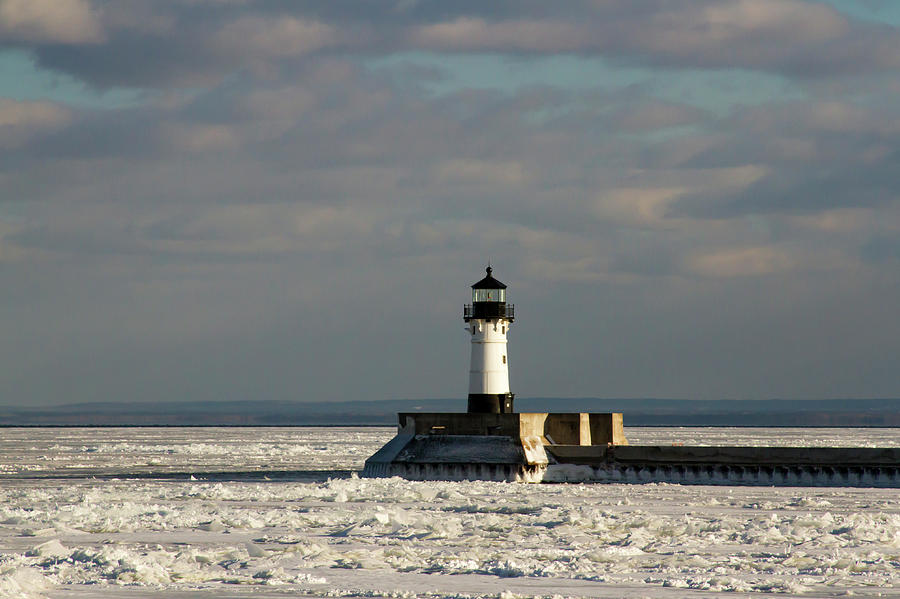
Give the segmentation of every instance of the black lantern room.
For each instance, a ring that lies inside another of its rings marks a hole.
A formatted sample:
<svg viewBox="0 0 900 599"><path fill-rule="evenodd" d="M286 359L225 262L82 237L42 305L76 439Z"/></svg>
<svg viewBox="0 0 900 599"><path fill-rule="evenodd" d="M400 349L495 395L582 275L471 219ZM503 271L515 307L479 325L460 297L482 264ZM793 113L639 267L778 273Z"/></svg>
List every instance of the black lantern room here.
<svg viewBox="0 0 900 599"><path fill-rule="evenodd" d="M510 322L514 321L514 304L506 304L506 292L507 286L492 276L492 269L489 265L486 269L486 277L472 285L472 304L464 306L464 319L467 323L472 319L482 319L487 320L504 319Z"/></svg>

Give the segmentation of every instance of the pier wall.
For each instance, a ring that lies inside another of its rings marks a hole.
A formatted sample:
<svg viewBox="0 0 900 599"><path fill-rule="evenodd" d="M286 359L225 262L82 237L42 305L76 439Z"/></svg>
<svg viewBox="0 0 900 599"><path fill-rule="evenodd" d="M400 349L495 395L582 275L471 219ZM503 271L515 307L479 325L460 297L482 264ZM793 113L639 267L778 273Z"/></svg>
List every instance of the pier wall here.
<svg viewBox="0 0 900 599"><path fill-rule="evenodd" d="M526 482L608 482L631 483L664 482L691 484L810 486L860 486L900 488L900 448L751 447L695 446L632 446L627 444L620 414L561 413L479 414L451 413L400 413L398 435L366 461L363 475L375 477L399 476L417 480L502 480Z"/></svg>
<svg viewBox="0 0 900 599"><path fill-rule="evenodd" d="M398 413L399 429L406 433L417 435L450 435L507 436L518 440L537 436L544 445L577 445L581 446L602 445L626 445L627 441L624 433L622 414L617 413L420 413Z"/></svg>

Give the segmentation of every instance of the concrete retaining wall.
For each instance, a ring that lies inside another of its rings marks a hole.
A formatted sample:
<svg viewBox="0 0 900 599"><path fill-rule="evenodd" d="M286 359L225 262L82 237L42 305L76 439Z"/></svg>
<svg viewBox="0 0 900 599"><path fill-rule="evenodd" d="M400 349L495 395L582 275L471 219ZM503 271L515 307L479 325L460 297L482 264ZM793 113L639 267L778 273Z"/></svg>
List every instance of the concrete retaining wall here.
<svg viewBox="0 0 900 599"><path fill-rule="evenodd" d="M433 413L401 413L398 435L366 461L363 476L378 477L398 476L416 480L500 480L530 482L668 482L690 484L900 487L900 448L710 447L676 446L628 446L623 431L621 414L549 413L494 414Z"/></svg>
<svg viewBox="0 0 900 599"><path fill-rule="evenodd" d="M445 435L508 436L518 440L538 436L545 445L627 445L624 433L622 415L618 413L512 413L508 414L468 413L399 413L399 428L405 432L417 435Z"/></svg>

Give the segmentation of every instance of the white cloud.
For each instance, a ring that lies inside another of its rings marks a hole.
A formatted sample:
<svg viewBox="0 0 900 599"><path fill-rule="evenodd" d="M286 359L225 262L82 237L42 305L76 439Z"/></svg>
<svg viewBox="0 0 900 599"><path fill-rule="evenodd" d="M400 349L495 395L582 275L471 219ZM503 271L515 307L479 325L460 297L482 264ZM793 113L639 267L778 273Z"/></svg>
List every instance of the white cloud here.
<svg viewBox="0 0 900 599"><path fill-rule="evenodd" d="M889 225L892 219L886 219L885 211L875 211L863 208L845 208L824 211L819 213L787 216L789 222L799 227L833 235L847 235L864 233L868 231L875 231L884 226Z"/></svg>
<svg viewBox="0 0 900 599"><path fill-rule="evenodd" d="M461 51L484 50L498 50L544 52L577 51L591 45L592 33L590 27L584 24L561 22L557 21L517 20L491 23L479 18L463 17L452 21L416 27L410 31L409 38L412 45L426 48Z"/></svg>
<svg viewBox="0 0 900 599"><path fill-rule="evenodd" d="M595 214L602 219L610 219L616 222L633 225L643 225L658 224L665 216L665 212L668 205L683 194L687 189L678 187L666 188L656 188L626 187L611 190L602 194L598 199L595 208Z"/></svg>
<svg viewBox="0 0 900 599"><path fill-rule="evenodd" d="M828 6L794 0L732 0L707 5L694 14L687 10L683 13L686 18L691 18L696 29L702 34L697 37L715 40L734 40L750 35L766 37L774 33L790 35L797 42L820 42L834 39L844 34L848 27L847 19Z"/></svg>
<svg viewBox="0 0 900 599"><path fill-rule="evenodd" d="M0 263L6 262L10 262L23 259L28 255L32 256L41 252L27 252L10 241L9 237L21 229L21 226L14 225L0 220ZM2 184L2 177L0 177L0 184Z"/></svg>
<svg viewBox="0 0 900 599"><path fill-rule="evenodd" d="M754 164L731 168L664 171L666 170L638 171L632 174L634 184L610 189L598 194L593 204L593 213L598 219L631 226L652 227L669 227L677 220L666 213L673 202L688 194L706 194L715 198L742 189L759 180L768 172L766 168Z"/></svg>
<svg viewBox="0 0 900 599"><path fill-rule="evenodd" d="M814 273L835 273L839 271L846 273L858 273L861 267L858 257L850 253L833 239L827 240L822 247L813 246L808 238L808 247L801 247L794 245L776 244L712 248L690 253L685 256L684 265L687 272L704 277L717 278L758 277L791 273L799 277L808 277Z"/></svg>
<svg viewBox="0 0 900 599"><path fill-rule="evenodd" d="M0 127L50 127L59 125L68 121L71 115L70 111L50 102L40 101L17 101L4 98L0 98Z"/></svg>
<svg viewBox="0 0 900 599"><path fill-rule="evenodd" d="M312 20L284 16L276 18L253 16L248 16L228 23L215 35L212 41L213 46L226 54L248 59L299 56L307 54L336 43L338 39L336 29L328 24Z"/></svg>
<svg viewBox="0 0 900 599"><path fill-rule="evenodd" d="M690 271L704 276L721 277L760 276L790 271L798 265L798 258L786 250L769 246L760 247L732 248L694 254L687 259L687 265Z"/></svg>
<svg viewBox="0 0 900 599"><path fill-rule="evenodd" d="M580 14L574 11L547 12L543 18L513 18L490 20L474 15L458 16L443 22L415 25L408 31L408 42L412 47L459 52L487 51L521 53L595 53L673 66L736 67L793 72L810 76L839 72L854 72L900 66L898 32L851 21L832 7L820 3L798 0L744 0L648 2L640 6L603 0L594 3L594 9Z"/></svg>
<svg viewBox="0 0 900 599"><path fill-rule="evenodd" d="M653 130L695 123L702 120L704 113L697 109L687 106L654 101L650 101L628 106L613 115L613 120L617 126L624 129L643 130Z"/></svg>
<svg viewBox="0 0 900 599"><path fill-rule="evenodd" d="M26 42L76 44L89 44L103 42L104 33L98 13L87 0L0 0L0 42L5 38L13 41Z"/></svg>
<svg viewBox="0 0 900 599"><path fill-rule="evenodd" d="M434 166L433 170L435 178L439 183L462 184L476 183L485 184L493 184L505 186L516 186L525 184L529 179L529 173L523 164L513 161L491 161L467 159L457 159L440 162Z"/></svg>
<svg viewBox="0 0 900 599"><path fill-rule="evenodd" d="M71 111L51 102L39 101L18 101L0 98L0 148L8 148L20 145L36 134L63 126L70 122L72 118Z"/></svg>
<svg viewBox="0 0 900 599"><path fill-rule="evenodd" d="M239 146L240 141L234 127L222 124L169 124L164 129L164 135L174 147L194 152L206 152L233 149Z"/></svg>

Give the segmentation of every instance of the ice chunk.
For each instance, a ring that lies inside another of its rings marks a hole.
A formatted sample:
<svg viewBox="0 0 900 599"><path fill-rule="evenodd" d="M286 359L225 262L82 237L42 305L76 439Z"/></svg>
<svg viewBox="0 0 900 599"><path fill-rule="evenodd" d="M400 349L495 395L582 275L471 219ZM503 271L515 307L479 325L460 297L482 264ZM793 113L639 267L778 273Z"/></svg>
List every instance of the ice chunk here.
<svg viewBox="0 0 900 599"><path fill-rule="evenodd" d="M70 551L57 539L53 539L38 545L26 553L28 556L55 557L59 558L68 557Z"/></svg>
<svg viewBox="0 0 900 599"><path fill-rule="evenodd" d="M196 528L203 531L210 532L221 532L225 530L224 525L220 521L216 520L209 521L198 524Z"/></svg>
<svg viewBox="0 0 900 599"><path fill-rule="evenodd" d="M21 599L43 599L45 591L51 589L53 585L50 580L39 572L31 568L24 567L5 570L0 569L0 597L7 597Z"/></svg>
<svg viewBox="0 0 900 599"><path fill-rule="evenodd" d="M250 557L259 558L267 557L270 553L264 549L260 546L255 543L251 542L247 542L245 546Z"/></svg>

